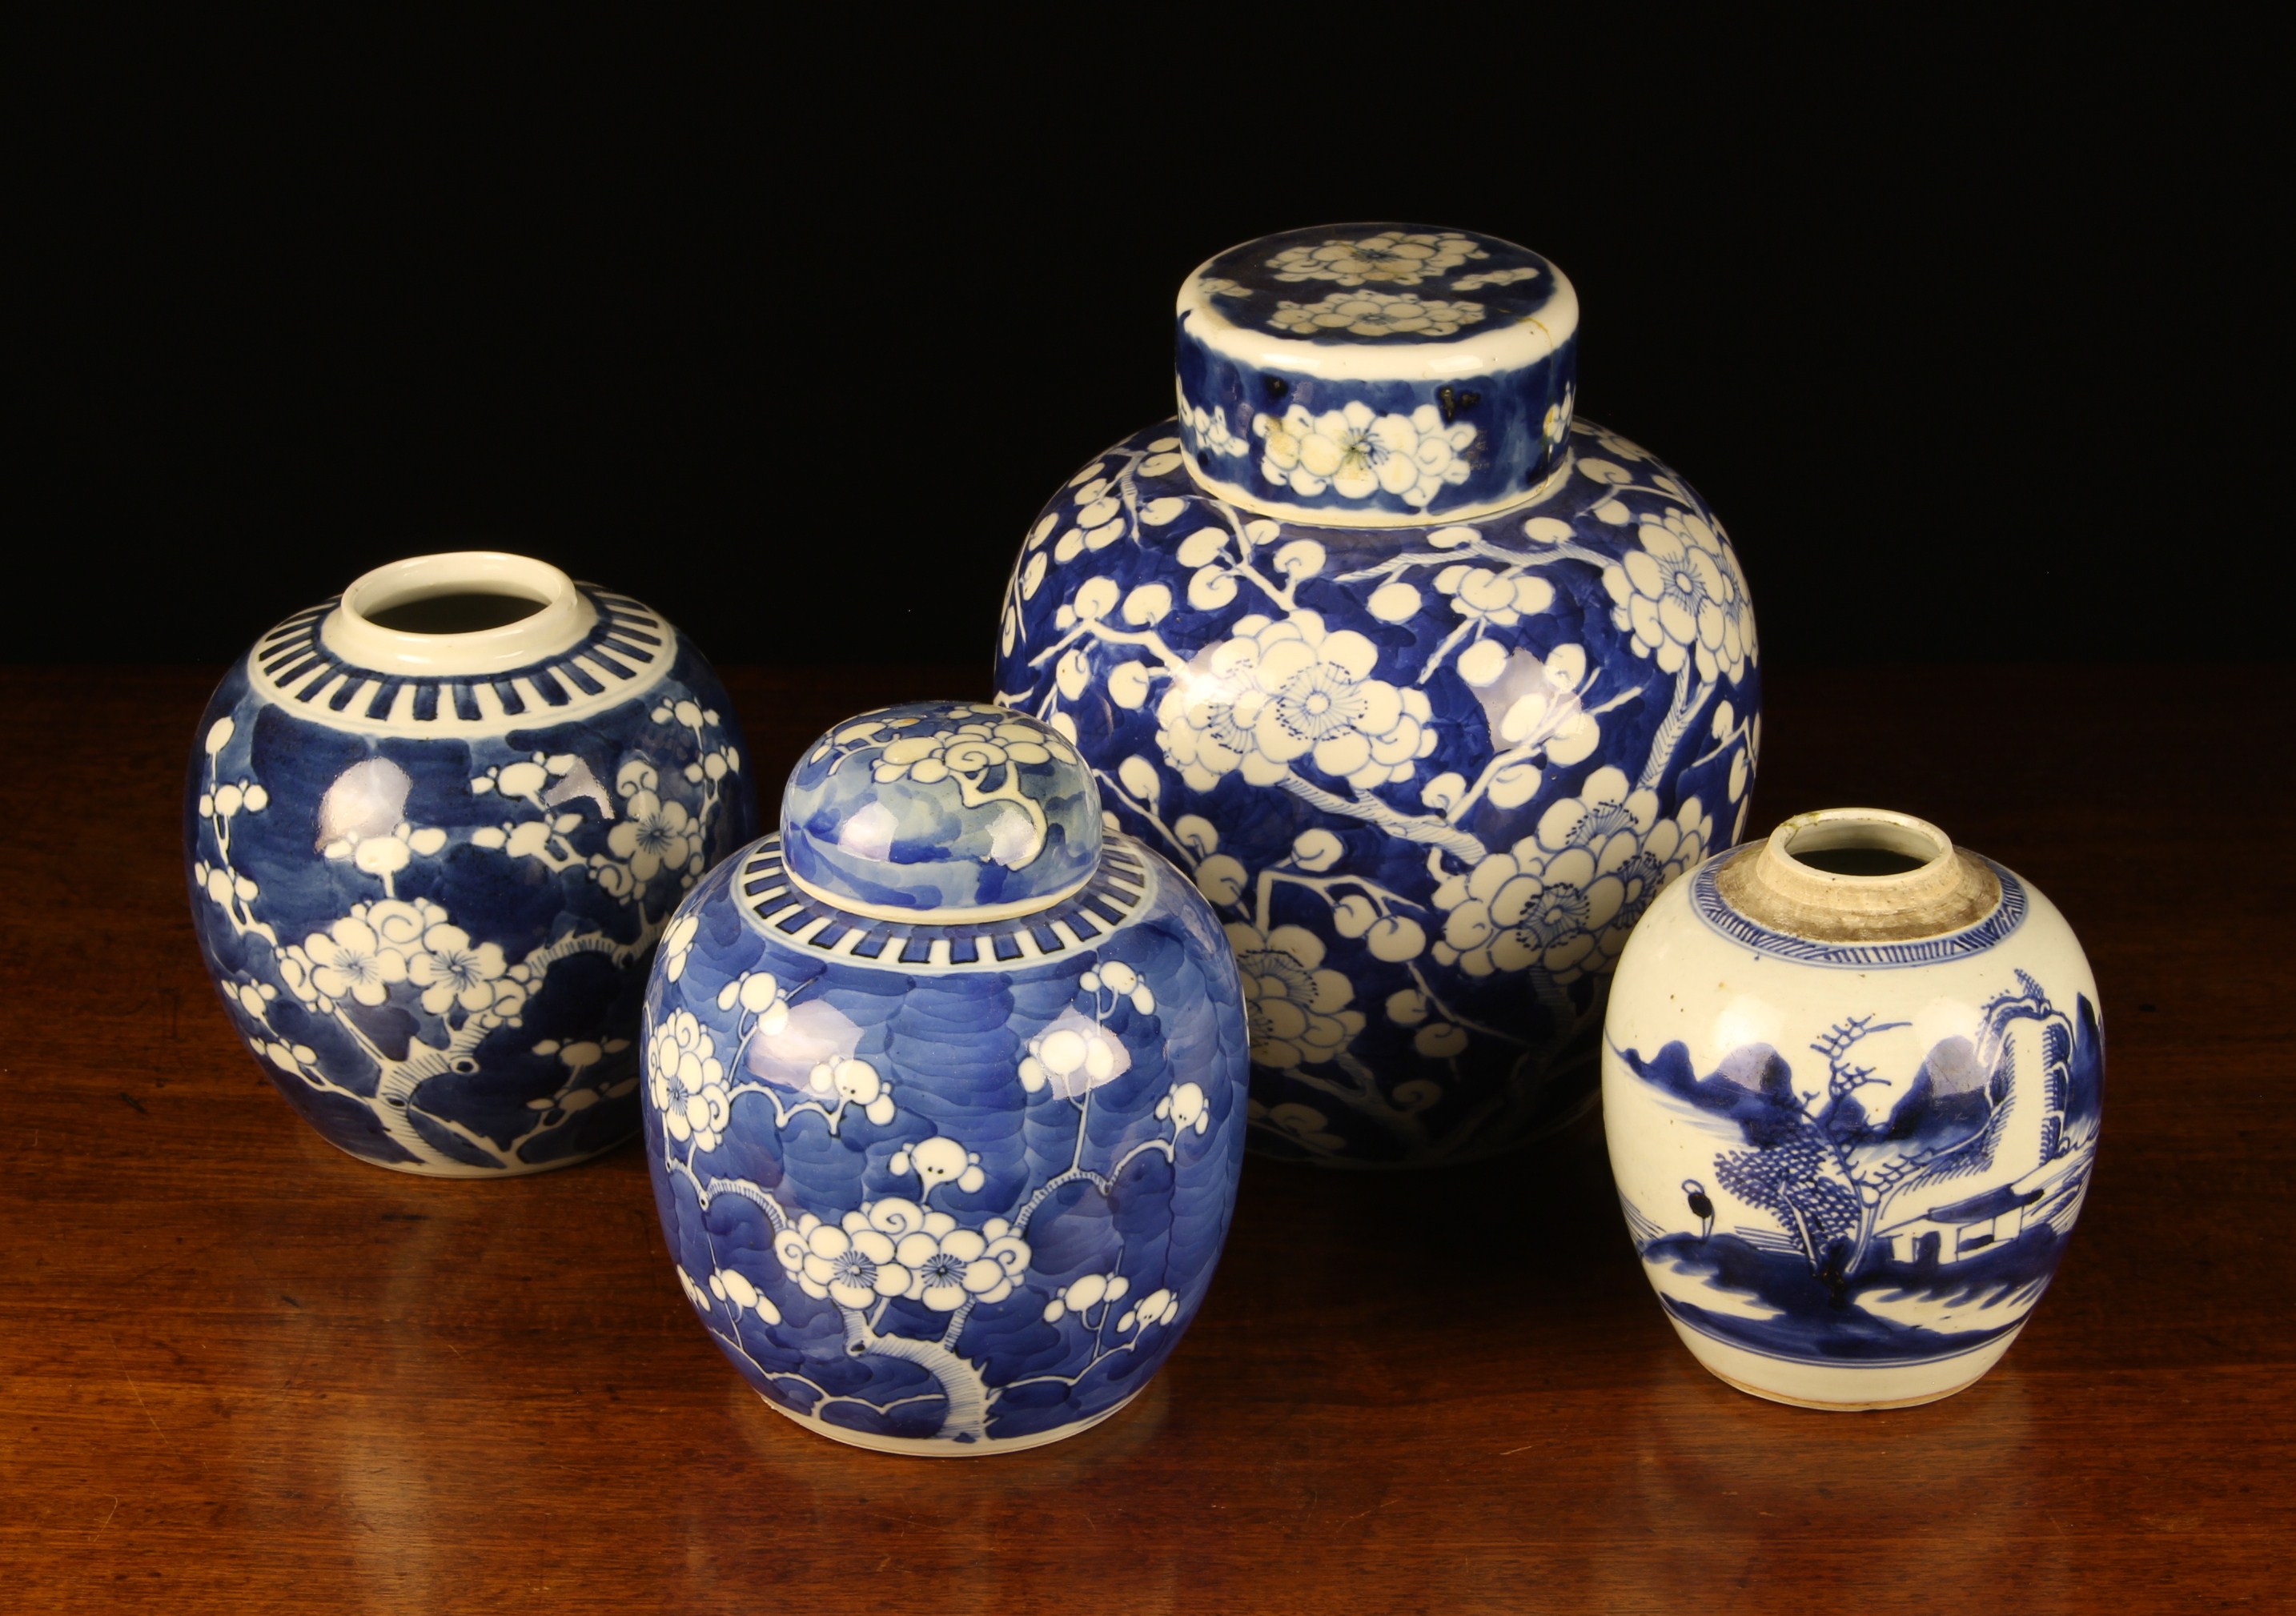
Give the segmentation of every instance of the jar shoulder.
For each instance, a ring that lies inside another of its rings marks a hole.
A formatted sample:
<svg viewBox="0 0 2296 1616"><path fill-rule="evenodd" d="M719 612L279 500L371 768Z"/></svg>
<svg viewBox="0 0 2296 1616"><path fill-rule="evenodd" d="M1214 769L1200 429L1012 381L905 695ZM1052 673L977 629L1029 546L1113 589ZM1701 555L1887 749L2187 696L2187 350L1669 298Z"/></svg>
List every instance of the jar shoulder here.
<svg viewBox="0 0 2296 1616"><path fill-rule="evenodd" d="M662 946L668 999L693 1005L729 992L738 998L740 981L763 972L783 983L812 982L820 995L998 999L1013 1023L1056 1019L1083 976L1103 975L1136 1007L1153 998L1167 1019L1226 1016L1242 1025L1242 983L1219 921L1203 895L1170 864L1132 836L1112 832L1105 838L1100 877L1074 896L1039 913L998 922L952 926L884 920L840 910L789 884L775 833L761 836L736 851L701 882L668 923ZM906 1014L896 1001L889 1013L897 1021Z"/></svg>
<svg viewBox="0 0 2296 1616"><path fill-rule="evenodd" d="M1684 476L1651 451L1603 425L1580 418L1570 428L1570 452L1562 469L1511 505L1464 521L1436 519L1387 526L1338 526L1291 517L1277 519L1224 500L1197 481L1186 466L1177 420L1156 422L1118 442L1081 467L1045 506L1028 535L1023 554L1046 546L1056 565L1132 536L1152 543L1161 534L1177 539L1211 519L1227 515L1269 537L1308 538L1331 552L1370 558L1418 549L1454 549L1479 539L1519 546L1525 537L1553 543L1562 537L1558 523L1588 550L1612 557L1636 547L1638 529L1655 504L1662 525L1668 505L1706 529L1684 534L1726 551L1729 542L1711 508Z"/></svg>
<svg viewBox="0 0 2296 1616"><path fill-rule="evenodd" d="M1759 1048L1824 1071L1826 1048L1847 1036L1874 1054L1890 1050L1910 1075L1941 1045L1959 1038L1976 1047L2006 1006L2026 1006L2038 1017L2062 1017L2068 1034L2102 1040L2102 1013L2095 975L2069 923L2043 894L2005 869L2002 907L1976 924L1945 939L1886 945L1826 945L1751 933L1713 899L1714 860L1670 884L1651 906L1620 956L1606 1015L1606 1039L1613 1056L1650 1056L1670 1044L1682 1043L1691 1064L1709 1074Z"/></svg>
<svg viewBox="0 0 2296 1616"><path fill-rule="evenodd" d="M722 724L732 718L722 685L701 651L660 614L628 596L584 584L577 587L589 611L589 619L575 640L518 665L477 672L446 670L433 674L365 665L330 628L338 603L331 600L291 615L266 631L232 665L209 707L210 722L227 698L250 695L322 729L376 739L479 741L584 723L636 726L645 722L645 710L629 713L631 704L691 701L697 710L715 709Z"/></svg>

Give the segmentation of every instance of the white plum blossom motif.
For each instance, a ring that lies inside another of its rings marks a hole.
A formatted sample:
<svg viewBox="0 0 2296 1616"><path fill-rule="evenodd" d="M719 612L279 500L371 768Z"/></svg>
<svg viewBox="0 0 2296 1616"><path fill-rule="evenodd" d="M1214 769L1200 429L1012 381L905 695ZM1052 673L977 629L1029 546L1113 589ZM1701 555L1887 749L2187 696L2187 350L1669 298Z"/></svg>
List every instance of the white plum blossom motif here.
<svg viewBox="0 0 2296 1616"><path fill-rule="evenodd" d="M1711 683L1720 673L1737 682L1755 652L1744 587L1735 562L1715 528L1695 513L1670 509L1662 518L1644 518L1638 529L1640 546L1604 567L1603 582L1614 603L1615 625L1631 632L1637 654L1653 658L1662 670L1674 674L1693 663L1701 680Z"/></svg>
<svg viewBox="0 0 2296 1616"><path fill-rule="evenodd" d="M1687 799L1674 818L1659 821L1643 839L1631 857L1611 867L1624 890L1620 910L1598 940L1606 968L1617 961L1632 930L1654 898L1678 876L1701 864L1713 849L1714 826L1698 798Z"/></svg>
<svg viewBox="0 0 2296 1616"><path fill-rule="evenodd" d="M1263 440L1262 477L1306 497L1329 489L1347 499L1364 499L1383 491L1414 507L1426 506L1445 486L1464 482L1472 469L1464 455L1476 438L1476 429L1466 422L1446 426L1434 405L1422 405L1408 416L1397 414L1376 415L1362 401L1351 401L1342 409L1311 416L1304 407L1295 404L1280 418L1262 413L1253 417L1253 432Z"/></svg>
<svg viewBox="0 0 2296 1616"><path fill-rule="evenodd" d="M926 1197L941 1183L955 1183L962 1193L978 1192L987 1181L977 1153L968 1151L961 1142L945 1136L937 1136L894 1154L888 1165L896 1175L914 1171L922 1183Z"/></svg>
<svg viewBox="0 0 2296 1616"><path fill-rule="evenodd" d="M657 1028L646 1051L651 1097L670 1136L705 1151L716 1149L730 1115L731 1096L726 1082L723 1062L717 1057L714 1039L691 1012L680 1009Z"/></svg>
<svg viewBox="0 0 2296 1616"><path fill-rule="evenodd" d="M413 785L410 778L398 764L385 759L371 759L348 766L331 784L320 805L318 849L329 860L349 860L358 870L381 879L387 895L393 895L393 878L417 857L432 857L443 849L448 838L443 828L414 826L404 819L405 803ZM214 793L218 808L228 803L227 786Z"/></svg>
<svg viewBox="0 0 2296 1616"><path fill-rule="evenodd" d="M466 931L448 923L447 911L428 898L388 898L354 906L349 914L275 956L282 981L299 1001L329 1014L343 1001L372 1006L382 1005L397 983L412 982L424 1011L451 1021L458 1011L462 1023L483 1029L506 1021L515 1026L536 980L527 964L508 962L497 944L473 943ZM249 1013L262 1021L266 1013L250 1003Z"/></svg>
<svg viewBox="0 0 2296 1616"><path fill-rule="evenodd" d="M1609 924L1625 899L1622 883L1599 873L1595 857L1585 849L1571 849L1550 859L1535 837L1522 839L1509 851L1488 855L1464 876L1453 876L1438 887L1436 903L1449 911L1436 956L1475 976L1522 971L1537 964L1562 983L1584 974L1596 948L1595 933Z"/></svg>
<svg viewBox="0 0 2296 1616"><path fill-rule="evenodd" d="M1537 832L1538 843L1551 852L1570 848L1603 848L1621 833L1639 837L1652 829L1660 802L1655 790L1635 787L1620 767L1605 767L1593 771L1582 783L1578 796L1552 803L1540 816Z"/></svg>
<svg viewBox="0 0 2296 1616"><path fill-rule="evenodd" d="M816 1063L808 1072L806 1087L812 1099L840 1110L847 1104L859 1108L869 1120L882 1127L890 1124L898 1110L876 1067L855 1057Z"/></svg>
<svg viewBox="0 0 2296 1616"><path fill-rule="evenodd" d="M897 1260L897 1240L922 1228L926 1215L915 1203L898 1198L888 1198L845 1213L840 1224L828 1224L808 1212L777 1235L775 1254L807 1295L855 1309L868 1308L880 1300L908 1295L916 1276Z"/></svg>
<svg viewBox="0 0 2296 1616"><path fill-rule="evenodd" d="M391 984L407 980L407 963L402 951L384 946L372 925L354 915L337 919L326 932L314 932L306 939L304 951L310 960L308 982L323 998L340 1002L347 999L373 1007L385 1003Z"/></svg>
<svg viewBox="0 0 2296 1616"><path fill-rule="evenodd" d="M1157 1006L1153 988L1142 980L1133 966L1120 960L1105 960L1079 977L1079 985L1085 991L1096 993L1103 989L1129 1000L1136 1011L1144 1015L1152 1013Z"/></svg>
<svg viewBox="0 0 2296 1616"><path fill-rule="evenodd" d="M1160 1287L1143 1299L1139 1304L1119 1318L1116 1327L1120 1333L1128 1333L1161 1325L1168 1325L1177 1318L1180 1309L1179 1296L1170 1289Z"/></svg>
<svg viewBox="0 0 2296 1616"><path fill-rule="evenodd" d="M1225 409L1221 406L1199 406L1190 402L1183 393L1179 400L1179 413L1199 448L1224 456L1241 457L1250 454L1250 441L1231 431Z"/></svg>
<svg viewBox="0 0 2296 1616"><path fill-rule="evenodd" d="M1312 305L1283 299L1267 322L1277 330L1309 336L1339 332L1359 337L1412 336L1439 337L1450 335L1484 319L1484 305L1470 300L1451 301L1368 291L1332 293Z"/></svg>
<svg viewBox="0 0 2296 1616"><path fill-rule="evenodd" d="M1542 441L1551 447L1558 447L1568 438L1573 416L1575 389L1567 389L1564 397L1559 403L1550 406L1545 416L1542 427Z"/></svg>
<svg viewBox="0 0 2296 1616"><path fill-rule="evenodd" d="M1631 787L1622 770L1606 767L1591 774L1578 797L1553 803L1541 816L1537 832L1439 886L1434 900L1447 915L1437 957L1476 977L1540 967L1562 984L1614 964L1636 921L1668 882L1704 858L1713 830L1697 798L1690 799L1673 820L1659 821L1657 792Z"/></svg>
<svg viewBox="0 0 2296 1616"><path fill-rule="evenodd" d="M1524 617L1544 612L1554 599L1554 588L1546 578L1526 572L1499 572L1480 565L1454 564L1440 570L1434 580L1438 592L1451 597L1454 611L1487 628L1513 628Z"/></svg>
<svg viewBox="0 0 2296 1616"><path fill-rule="evenodd" d="M906 776L920 783L930 784L955 775L974 775L1005 764L1043 764L1052 757L1035 726L1013 721L969 723L928 734L906 735L888 742L873 766L873 777L880 782L893 782Z"/></svg>
<svg viewBox="0 0 2296 1616"><path fill-rule="evenodd" d="M1197 282L1198 288L1208 297L1235 297L1249 296L1248 291L1232 279L1219 276L1202 276Z"/></svg>
<svg viewBox="0 0 2296 1616"><path fill-rule="evenodd" d="M1390 230L1355 242L1334 238L1313 247L1303 245L1288 249L1267 260L1267 267L1276 271L1275 279L1289 283L1323 281L1350 287L1374 283L1408 286L1440 275L1464 263L1488 256L1467 236L1455 233L1409 233Z"/></svg>
<svg viewBox="0 0 2296 1616"><path fill-rule="evenodd" d="M1121 1039L1071 1006L1063 1010L1044 1030L1029 1040L1029 1053L1019 1064L1018 1075L1026 1091L1038 1093L1048 1086L1061 1097L1074 1100L1122 1075L1132 1067L1133 1056Z"/></svg>
<svg viewBox="0 0 2296 1616"><path fill-rule="evenodd" d="M709 1294L725 1304L728 1311L737 1319L744 1311L754 1313L761 1323L769 1325L781 1324L783 1317L775 1302L759 1293L751 1281L737 1269L713 1269L708 1286ZM707 1300L698 1293L698 1288L680 1266L677 1276L696 1306L707 1311Z"/></svg>
<svg viewBox="0 0 2296 1616"><path fill-rule="evenodd" d="M658 958L667 979L674 982L680 979L685 969L688 955L698 931L699 914L690 911L677 916L666 930L660 940Z"/></svg>
<svg viewBox="0 0 2296 1616"><path fill-rule="evenodd" d="M1177 1085L1160 1102L1155 1113L1158 1119L1170 1120L1177 1133L1192 1129L1200 1136L1208 1133L1210 1124L1209 1100L1201 1086L1189 1082Z"/></svg>
<svg viewBox="0 0 2296 1616"><path fill-rule="evenodd" d="M1543 272L1536 267L1522 266L1511 269L1477 272L1454 279L1450 283L1451 291L1464 291L1513 284L1538 277Z"/></svg>
<svg viewBox="0 0 2296 1616"><path fill-rule="evenodd" d="M430 926L422 935L420 950L407 961L408 979L422 989L421 1000L425 1010L441 1016L455 1006L469 1014L496 1007L500 989L516 985L503 982L507 964L500 946L492 942L474 944L463 928L442 923Z"/></svg>
<svg viewBox="0 0 2296 1616"><path fill-rule="evenodd" d="M917 1228L900 1236L894 1248L895 1260L912 1276L906 1295L939 1312L952 1312L968 1301L991 1305L1011 1295L1016 1279L1027 1270L1031 1253L1026 1242L1011 1232L1011 1225L1002 1218L989 1219L980 1231L960 1226L950 1214L927 1210Z"/></svg>
<svg viewBox="0 0 2296 1616"><path fill-rule="evenodd" d="M1363 1013L1350 1009L1354 988L1341 972L1322 968L1326 950L1324 941L1302 927L1284 924L1265 933L1250 923L1234 923L1225 929L1242 971L1253 1060L1264 1065L1283 1069L1330 1061L1341 1054L1366 1024Z"/></svg>
<svg viewBox="0 0 2296 1616"><path fill-rule="evenodd" d="M623 817L608 833L608 844L614 856L627 862L631 875L643 885L664 869L685 870L699 859L699 828L682 802L673 799L665 801L652 790L639 790L627 797Z"/></svg>
<svg viewBox="0 0 2296 1616"><path fill-rule="evenodd" d="M1411 777L1417 759L1434 749L1431 704L1424 692L1371 677L1378 650L1368 638L1350 629L1326 633L1320 615L1302 610L1279 620L1254 614L1237 620L1236 636L1203 651L1172 685L1158 708L1160 745L1193 789L1210 790L1222 776L1239 770L1252 785L1275 784L1301 760L1363 791Z"/></svg>
<svg viewBox="0 0 2296 1616"><path fill-rule="evenodd" d="M1130 1292L1130 1283L1123 1275L1112 1274L1086 1274L1057 1290L1042 1314L1046 1322L1054 1324L1073 1312L1082 1322L1092 1308L1116 1302Z"/></svg>

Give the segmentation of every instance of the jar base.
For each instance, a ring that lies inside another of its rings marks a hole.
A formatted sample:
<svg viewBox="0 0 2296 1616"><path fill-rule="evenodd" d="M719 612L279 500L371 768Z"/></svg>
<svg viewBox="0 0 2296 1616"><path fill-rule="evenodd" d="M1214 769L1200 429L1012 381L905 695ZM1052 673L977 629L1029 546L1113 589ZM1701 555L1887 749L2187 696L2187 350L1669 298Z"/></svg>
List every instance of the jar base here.
<svg viewBox="0 0 2296 1616"><path fill-rule="evenodd" d="M759 1392L760 1399L776 1413L813 1433L846 1445L875 1452L909 1456L954 1458L985 1456L1044 1447L1085 1432L1123 1411L1148 1388L1143 1386L1112 1407L1087 1419L1054 1430L1003 1440L990 1439L974 1443L959 1443L935 1438L896 1438L857 1431L787 1407Z"/></svg>
<svg viewBox="0 0 2296 1616"><path fill-rule="evenodd" d="M1865 1366L1808 1364L1766 1357L1718 1341L1672 1318L1669 1319L1702 1367L1735 1390L1766 1400L1795 1407L1839 1412L1909 1407L1941 1400L1968 1389L1992 1369L2022 1331L2021 1322L1996 1340L1964 1353L1907 1364Z"/></svg>
<svg viewBox="0 0 2296 1616"><path fill-rule="evenodd" d="M332 1140L326 1141L349 1158L363 1164L416 1177L456 1180L488 1180L526 1177L593 1161L630 1143L627 1136L595 1151L538 1162L521 1162L514 1166L489 1168L466 1164L437 1164L415 1161L390 1161L365 1156Z"/></svg>

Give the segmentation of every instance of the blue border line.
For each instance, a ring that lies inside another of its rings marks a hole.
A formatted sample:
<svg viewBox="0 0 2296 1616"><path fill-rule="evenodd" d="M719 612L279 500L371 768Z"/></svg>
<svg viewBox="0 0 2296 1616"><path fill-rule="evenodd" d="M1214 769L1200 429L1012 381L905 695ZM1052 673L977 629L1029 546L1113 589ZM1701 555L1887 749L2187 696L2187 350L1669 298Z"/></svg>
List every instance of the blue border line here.
<svg viewBox="0 0 2296 1616"><path fill-rule="evenodd" d="M2019 930L2030 907L2022 882L2009 871L1988 859L1984 861L2000 881L2001 900L1992 913L1967 928L1939 937L1903 942L1843 944L1817 941L1770 930L1732 907L1718 890L1718 874L1726 858L1715 858L1698 869L1691 877L1691 905L1706 925L1728 939L1761 953L1799 963L1831 968L1871 970L1918 966L1972 956L1990 949Z"/></svg>
<svg viewBox="0 0 2296 1616"><path fill-rule="evenodd" d="M1983 1339L1966 1346L1925 1356L1861 1358L1797 1355L1751 1346L1683 1316L1673 1299L1660 1292L1659 1300L1670 1319L1708 1339L1756 1357L1803 1366L1835 1368L1897 1368L1939 1363L1970 1355L1988 1347L2030 1318L2031 1309L2018 1319L1987 1333Z"/></svg>

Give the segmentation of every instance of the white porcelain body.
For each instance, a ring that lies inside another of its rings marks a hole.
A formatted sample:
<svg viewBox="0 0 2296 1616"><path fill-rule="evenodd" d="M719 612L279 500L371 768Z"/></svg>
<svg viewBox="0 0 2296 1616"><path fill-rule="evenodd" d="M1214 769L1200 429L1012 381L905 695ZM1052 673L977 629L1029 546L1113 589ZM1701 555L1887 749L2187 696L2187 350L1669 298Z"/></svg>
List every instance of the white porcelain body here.
<svg viewBox="0 0 2296 1616"><path fill-rule="evenodd" d="M1941 938L1862 944L1797 939L1759 923L1734 907L1715 878L1731 858L1757 857L1760 844L1711 860L1659 896L1626 947L1610 994L1602 1068L1605 1126L1617 1187L1646 1274L1681 1339L1703 1366L1737 1387L1771 1399L1833 1408L1924 1402L1967 1387L2005 1353L2053 1275L2087 1188L2101 1117L2103 1046L2094 975L2070 927L2047 898L2000 866L2001 903L1978 922Z"/></svg>

